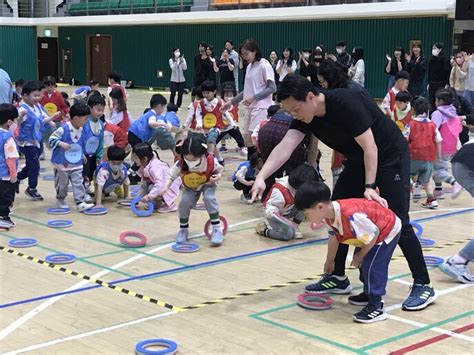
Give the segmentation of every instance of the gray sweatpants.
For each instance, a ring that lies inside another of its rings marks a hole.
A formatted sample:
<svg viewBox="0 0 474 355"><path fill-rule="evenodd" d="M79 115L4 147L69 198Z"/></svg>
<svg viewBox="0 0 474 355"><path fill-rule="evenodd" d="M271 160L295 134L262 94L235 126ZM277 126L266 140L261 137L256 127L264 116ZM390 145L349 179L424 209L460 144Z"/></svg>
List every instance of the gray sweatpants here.
<svg viewBox="0 0 474 355"><path fill-rule="evenodd" d="M467 260L470 261L474 260L474 240L471 240L460 250L459 255L461 256Z"/></svg>
<svg viewBox="0 0 474 355"><path fill-rule="evenodd" d="M283 221L276 218L267 218L266 220L267 224L270 229L268 232L268 237L272 239L287 241L293 239L296 231L293 225L288 224ZM284 217L291 220L295 223L299 225L304 219L304 212L298 210L294 207L290 212L290 214Z"/></svg>
<svg viewBox="0 0 474 355"><path fill-rule="evenodd" d="M203 195L203 201L206 209L209 215L219 213L219 207L215 196L216 186L214 185L203 185L203 187L198 191L190 189L186 187L183 192L179 206L179 219L188 219L190 214L190 210L195 207L198 200L202 192Z"/></svg>
<svg viewBox="0 0 474 355"><path fill-rule="evenodd" d="M468 166L462 163L458 162L454 162L452 165L452 170L454 177L458 183L470 193L473 198L474 196L474 171L470 170Z"/></svg>
<svg viewBox="0 0 474 355"><path fill-rule="evenodd" d="M54 170L55 176L54 180L56 192L56 199L66 199L68 192L68 186L70 181L72 186L74 200L76 204L84 202L85 196L85 189L83 183L82 167L74 170L62 170L56 169Z"/></svg>
<svg viewBox="0 0 474 355"><path fill-rule="evenodd" d="M440 183L445 182L450 184L454 184L455 178L450 174L449 169L449 165L453 154L442 154L441 158L434 163L434 166L433 179L435 183Z"/></svg>

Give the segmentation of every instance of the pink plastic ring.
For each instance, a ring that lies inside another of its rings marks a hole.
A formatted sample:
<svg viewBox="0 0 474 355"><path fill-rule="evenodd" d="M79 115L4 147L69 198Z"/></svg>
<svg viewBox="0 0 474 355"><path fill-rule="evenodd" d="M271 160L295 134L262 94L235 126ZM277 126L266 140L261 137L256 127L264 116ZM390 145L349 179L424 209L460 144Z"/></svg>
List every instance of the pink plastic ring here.
<svg viewBox="0 0 474 355"><path fill-rule="evenodd" d="M144 235L138 232L132 231L122 231L119 237L120 243L128 247L132 247L136 248L145 246L147 242L147 237Z"/></svg>
<svg viewBox="0 0 474 355"><path fill-rule="evenodd" d="M312 310L324 310L328 309L332 307L333 301L328 295L319 293L315 294L316 293L303 293L305 294L300 294L297 298L298 305L304 308Z"/></svg>
<svg viewBox="0 0 474 355"><path fill-rule="evenodd" d="M211 224L211 220L209 219L206 223L204 227L204 232L208 240L209 239L211 238L212 231ZM222 229L223 236L224 235L227 233L228 226L228 223L225 217L223 216L219 216L220 220Z"/></svg>

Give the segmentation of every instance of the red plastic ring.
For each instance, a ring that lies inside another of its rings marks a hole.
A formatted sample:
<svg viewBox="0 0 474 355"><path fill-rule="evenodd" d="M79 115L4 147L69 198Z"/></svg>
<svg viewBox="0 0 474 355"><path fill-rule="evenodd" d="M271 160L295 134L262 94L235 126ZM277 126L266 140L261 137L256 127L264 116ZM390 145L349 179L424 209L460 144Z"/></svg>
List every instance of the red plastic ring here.
<svg viewBox="0 0 474 355"><path fill-rule="evenodd" d="M120 243L128 247L136 247L134 248L146 246L147 241L147 237L144 235L138 232L132 231L122 231L119 237Z"/></svg>
<svg viewBox="0 0 474 355"><path fill-rule="evenodd" d="M211 220L209 219L206 223L204 227L204 232L208 240L209 239L211 238L212 231L211 224ZM224 216L220 216L219 218L221 222L223 236L224 235L227 233L228 226L228 223L225 217Z"/></svg>
<svg viewBox="0 0 474 355"><path fill-rule="evenodd" d="M332 307L333 301L328 295L319 293L315 294L316 293L303 293L305 294L300 294L297 298L298 305L304 308L312 310L324 310L328 309Z"/></svg>

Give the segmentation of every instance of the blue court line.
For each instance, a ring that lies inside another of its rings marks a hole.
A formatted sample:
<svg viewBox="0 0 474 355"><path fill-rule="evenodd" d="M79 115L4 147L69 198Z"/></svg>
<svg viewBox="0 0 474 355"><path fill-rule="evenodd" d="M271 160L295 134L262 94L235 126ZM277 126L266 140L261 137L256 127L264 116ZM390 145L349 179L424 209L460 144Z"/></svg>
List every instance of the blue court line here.
<svg viewBox="0 0 474 355"><path fill-rule="evenodd" d="M109 284L116 284L156 277L183 272L187 270L197 269L228 262L283 250L301 247L319 242L324 242L329 238L324 238L300 243L282 246L238 255L185 266L165 270L161 271L132 277L109 282ZM94 285L73 290L56 293L18 301L2 304L0 304L0 309L38 301L54 297L81 292L102 287L99 285ZM466 213L473 212L474 208L469 208L462 210L414 220L412 220L418 223L433 220L450 217L454 215L458 215Z"/></svg>

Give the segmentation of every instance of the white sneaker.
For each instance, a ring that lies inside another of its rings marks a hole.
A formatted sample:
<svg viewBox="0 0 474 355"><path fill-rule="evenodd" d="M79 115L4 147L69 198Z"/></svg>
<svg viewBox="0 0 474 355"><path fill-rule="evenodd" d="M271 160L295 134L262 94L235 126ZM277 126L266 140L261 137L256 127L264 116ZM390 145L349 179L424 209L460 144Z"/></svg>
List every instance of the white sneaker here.
<svg viewBox="0 0 474 355"><path fill-rule="evenodd" d="M78 204L77 203L77 208L78 212L83 212L83 211L94 207L94 204L92 203L82 202Z"/></svg>
<svg viewBox="0 0 474 355"><path fill-rule="evenodd" d="M239 154L242 156L246 157L248 155L248 151L246 147L243 147L239 149Z"/></svg>
<svg viewBox="0 0 474 355"><path fill-rule="evenodd" d="M458 182L454 182L452 189L451 199L456 199L460 194L462 192L463 188Z"/></svg>
<svg viewBox="0 0 474 355"><path fill-rule="evenodd" d="M419 183L415 183L413 187L413 202L417 203L421 198L422 187Z"/></svg>
<svg viewBox="0 0 474 355"><path fill-rule="evenodd" d="M294 234L294 239L301 239L303 238L303 234L302 233L299 229L300 228L297 228Z"/></svg>
<svg viewBox="0 0 474 355"><path fill-rule="evenodd" d="M443 272L453 278L462 283L469 284L474 283L474 276L470 274L469 269L466 264L456 264L452 262L452 257L449 257L444 263L439 266L439 270Z"/></svg>
<svg viewBox="0 0 474 355"><path fill-rule="evenodd" d="M436 190L435 188L434 195L435 199L441 200L446 198L445 197L444 194L442 190Z"/></svg>
<svg viewBox="0 0 474 355"><path fill-rule="evenodd" d="M431 209L436 209L438 207L438 203L436 199L432 200L428 200L420 205L424 208Z"/></svg>
<svg viewBox="0 0 474 355"><path fill-rule="evenodd" d="M93 200L91 196L87 194L86 194L84 198L84 202L88 203L89 204L93 203Z"/></svg>
<svg viewBox="0 0 474 355"><path fill-rule="evenodd" d="M248 198L247 199L243 193L240 197L240 203L245 204L252 205L253 203L252 204L251 199Z"/></svg>
<svg viewBox="0 0 474 355"><path fill-rule="evenodd" d="M62 208L66 209L69 208L67 202L63 199L57 199L57 206L58 208Z"/></svg>

